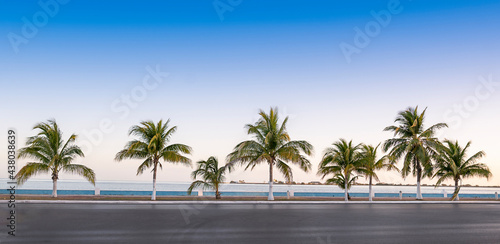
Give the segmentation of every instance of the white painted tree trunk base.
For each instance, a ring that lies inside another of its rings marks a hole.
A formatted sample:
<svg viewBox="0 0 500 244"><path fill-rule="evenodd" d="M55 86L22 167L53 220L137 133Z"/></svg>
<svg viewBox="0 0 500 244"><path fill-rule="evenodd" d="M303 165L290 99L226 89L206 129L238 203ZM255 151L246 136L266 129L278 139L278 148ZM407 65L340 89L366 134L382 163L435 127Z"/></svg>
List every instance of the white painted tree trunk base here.
<svg viewBox="0 0 500 244"><path fill-rule="evenodd" d="M57 180L53 180L53 188L52 197L56 198L57 196Z"/></svg>
<svg viewBox="0 0 500 244"><path fill-rule="evenodd" d="M423 199L422 195L421 190L420 182L417 182L417 192L416 196L417 194L416 198L417 200L421 200Z"/></svg>
<svg viewBox="0 0 500 244"><path fill-rule="evenodd" d="M371 202L373 201L373 197L374 195L372 189L372 178L370 175L369 184L369 201Z"/></svg>
<svg viewBox="0 0 500 244"><path fill-rule="evenodd" d="M270 162L269 167L270 165L269 178L269 188L268 201L274 201L273 190L273 168L274 162Z"/></svg>
<svg viewBox="0 0 500 244"><path fill-rule="evenodd" d="M274 201L273 190L273 182L271 181L269 181L269 188L268 201Z"/></svg>
<svg viewBox="0 0 500 244"><path fill-rule="evenodd" d="M156 179L154 179L153 182L153 189L151 201L152 199L153 201L156 200Z"/></svg>
<svg viewBox="0 0 500 244"><path fill-rule="evenodd" d="M345 180L345 202L348 202L348 187L347 180Z"/></svg>

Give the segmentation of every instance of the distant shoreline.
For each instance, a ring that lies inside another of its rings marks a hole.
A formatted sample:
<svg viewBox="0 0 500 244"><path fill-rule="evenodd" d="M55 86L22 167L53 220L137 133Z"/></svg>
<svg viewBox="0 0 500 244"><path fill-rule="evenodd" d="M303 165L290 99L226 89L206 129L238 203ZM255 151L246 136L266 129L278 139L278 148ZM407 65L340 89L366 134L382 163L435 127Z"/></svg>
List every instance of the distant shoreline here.
<svg viewBox="0 0 500 244"><path fill-rule="evenodd" d="M335 184L313 183L305 183L304 181L304 184L300 183L290 184L274 182L273 185L320 185L331 186L335 186ZM460 186L463 188L500 188L500 186L489 186L471 185L468 184ZM260 182L262 183L254 182L226 182L223 184L233 184L238 185L238 184L242 185L247 184L267 185L270 183L266 183ZM381 183L383 184L378 183L380 184L373 184L373 186L414 186L418 186L415 184L389 184ZM357 183L359 184L354 184L351 186L367 186L370 184L363 184ZM420 185L423 187L433 187L436 185L425 184ZM454 187L454 185L442 185L438 187Z"/></svg>
<svg viewBox="0 0 500 244"><path fill-rule="evenodd" d="M274 182L273 185L277 185L312 186L335 186L332 184L304 182L297 182L294 184L287 184L283 182ZM136 181L114 180L97 180L96 183L105 183L142 184L151 184L151 181ZM223 184L238 185L268 185L268 182L237 182L233 181L231 182L223 182ZM373 185L378 187L383 186L391 186L395 187L402 186L411 186L416 187L416 184L397 184L383 183L373 184ZM465 184L460 187L465 188L500 188L500 185L494 186L486 186ZM77 179L61 179L58 181L62 183L66 182L81 183L91 184L86 181ZM191 184L191 182L176 182L162 181L158 181L157 184ZM47 182L52 183L52 181L48 179L30 179L29 181ZM352 186L368 186L368 184L362 183L357 183ZM422 184L421 187L434 187L434 185L428 184ZM449 184L438 186L441 187L454 187L454 185ZM1 178L0 182L5 183L9 181L9 180L5 178Z"/></svg>

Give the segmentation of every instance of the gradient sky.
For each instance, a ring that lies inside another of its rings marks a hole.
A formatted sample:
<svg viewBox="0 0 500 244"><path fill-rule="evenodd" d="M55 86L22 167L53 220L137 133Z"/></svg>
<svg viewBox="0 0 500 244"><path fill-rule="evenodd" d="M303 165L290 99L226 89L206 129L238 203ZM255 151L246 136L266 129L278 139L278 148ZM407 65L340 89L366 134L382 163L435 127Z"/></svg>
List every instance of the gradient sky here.
<svg viewBox="0 0 500 244"><path fill-rule="evenodd" d="M237 143L248 138L243 126L256 121L258 110L278 106L283 117L290 116L289 131L292 139L306 139L316 148L312 160L314 172L306 174L294 167L294 179L300 182L320 179L315 173L324 149L340 138L352 139L357 143L377 144L393 135L381 130L392 123L398 112L409 106L427 107L427 125L442 122L450 123L450 128L442 131L441 138L457 139L463 144L472 139L471 154L483 149L487 155L483 162L489 164L494 176L491 180L471 179L463 183L500 186L500 152L498 143L500 118L500 31L500 1L416 1L402 0L398 3L391 1L285 1L243 0L233 7L225 0L215 1L228 10L222 13L214 7L214 1L141 1L134 3L119 1L60 1L66 4L50 5L48 12L35 1L1 1L0 6L0 77L2 98L0 127L5 139L7 127L17 128L20 146L24 146L25 138L34 134L33 125L54 117L68 137L73 132L80 135L79 143L88 145L93 137L94 145L85 148L86 157L81 161L95 170L98 180L119 180L150 181L151 175L134 176L139 161L114 162L114 155L127 143L127 129L143 120L171 119L171 124L179 126L172 142L186 143L194 148L191 158L195 161L214 155L222 161ZM371 12L387 11L395 3L400 12L391 14L391 19L369 38L369 44L358 49L348 62L340 47L342 42L355 46L356 28L363 30L377 21ZM191 168L166 164L158 177L160 181L188 182ZM228 176L228 180L267 181L268 169L263 165L247 172L240 169ZM148 75L148 67L170 73L157 87L140 94L144 77ZM382 182L416 183L411 177L404 180L396 173L380 173ZM113 128L99 137L96 133L102 120L110 122ZM122 97L141 94L132 107L121 102ZM23 43L12 45L12 37L23 38ZM38 23L37 33L23 31ZM60 179L81 179L77 176L62 175ZM7 178L6 170L0 170L0 178ZM0 147L6 148L6 140L0 140ZM0 157L6 158L6 150L0 150ZM463 112L456 112L457 105L462 106ZM20 160L18 166L23 166L27 160ZM40 179L48 179L49 175L39 175ZM485 87L482 77L491 84Z"/></svg>

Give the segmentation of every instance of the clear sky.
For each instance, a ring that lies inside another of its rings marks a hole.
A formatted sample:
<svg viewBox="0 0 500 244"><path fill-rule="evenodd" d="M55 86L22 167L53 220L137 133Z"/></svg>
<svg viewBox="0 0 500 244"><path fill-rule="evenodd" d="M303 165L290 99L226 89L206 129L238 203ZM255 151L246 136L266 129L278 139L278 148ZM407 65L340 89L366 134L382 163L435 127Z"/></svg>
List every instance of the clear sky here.
<svg viewBox="0 0 500 244"><path fill-rule="evenodd" d="M500 148L498 144L500 119L500 16L500 1L432 1L428 0L374 1L272 1L257 0L143 1L40 1L12 1L0 0L0 77L2 98L0 127L5 139L7 127L16 127L20 138L19 146L24 146L25 138L34 134L33 125L54 117L68 137L73 132L80 135L79 143L85 146L86 157L81 161L95 170L98 180L120 180L151 181L151 173L135 176L138 161L114 162L113 157L129 139L127 132L131 126L143 120L171 119L171 124L179 126L172 142L186 143L194 148L191 158L195 161L214 155L222 161L237 143L248 138L244 130L244 124L256 122L258 110L278 106L283 117L290 116L289 131L292 139L306 139L316 148L312 158L313 172L306 174L294 167L294 179L299 182L319 180L315 173L324 149L340 138L352 139L357 143L377 144L393 135L381 130L392 123L398 112L409 106L428 107L427 123L448 122L451 128L443 130L441 138L457 139L463 144L472 139L471 154L483 149L487 155L483 162L489 165L494 176L491 180L471 179L464 183L487 185L500 185ZM166 164L158 177L160 181L189 182L192 169ZM263 165L251 171L238 170L228 176L228 180L267 181L268 168ZM404 181L397 173L381 173L382 182L416 183L411 177ZM62 175L60 179L81 179L76 176ZM0 178L7 178L6 166L0 173ZM6 139L0 141L0 147L6 148ZM6 150L0 150L0 157L6 158ZM21 160L18 166L23 166L27 160ZM50 178L47 174L36 178Z"/></svg>

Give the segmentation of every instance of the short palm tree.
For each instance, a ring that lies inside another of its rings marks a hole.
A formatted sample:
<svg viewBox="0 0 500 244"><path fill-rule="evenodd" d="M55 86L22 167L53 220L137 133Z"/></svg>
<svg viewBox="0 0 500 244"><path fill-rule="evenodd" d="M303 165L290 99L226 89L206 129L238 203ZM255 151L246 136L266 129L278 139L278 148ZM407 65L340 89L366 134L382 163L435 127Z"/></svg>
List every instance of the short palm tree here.
<svg viewBox="0 0 500 244"><path fill-rule="evenodd" d="M351 176L348 182L346 182L344 176L340 173L333 175L333 178L328 179L326 180L326 184L332 184L336 185L340 188L345 191L347 190L347 199L349 200L351 199L349 194L348 191L354 183L355 185L355 183L359 176Z"/></svg>
<svg viewBox="0 0 500 244"><path fill-rule="evenodd" d="M369 201L372 201L373 194L372 191L372 180L375 179L378 183L379 179L376 173L376 171L384 169L387 170L395 170L399 171L399 169L394 165L395 161L389 160L389 156L385 155L377 159L377 152L380 144L375 147L371 145L362 145L361 151L361 155L363 163L364 173L365 177L369 179Z"/></svg>
<svg viewBox="0 0 500 244"><path fill-rule="evenodd" d="M432 177L432 160L437 155L436 151L440 144L439 140L435 136L436 131L447 126L445 123L439 123L425 129L424 125L426 108L422 113L418 114L418 107L408 109L399 113L395 121L398 125L385 127L384 131L390 131L394 133L394 138L385 141L383 146L384 152L391 150L389 154L394 160L398 160L402 158L404 163L401 172L404 179L411 173L417 178L417 200L422 199L420 184L422 177Z"/></svg>
<svg viewBox="0 0 500 244"><path fill-rule="evenodd" d="M477 177L484 177L488 179L492 175L487 165L477 162L486 155L482 150L467 158L467 151L471 144L470 140L463 149L457 141L453 142L449 140L446 140L443 146L436 164L437 171L434 175L434 177L439 177L435 187L437 187L445 180L449 179L454 181L455 185L455 190L452 199L459 200L458 195L460 188L459 184L464 178Z"/></svg>
<svg viewBox="0 0 500 244"><path fill-rule="evenodd" d="M18 184L22 184L27 181L30 177L40 173L51 173L53 184L53 188L52 197L57 197L57 181L61 172L81 175L95 186L95 174L93 170L83 165L71 163L78 157L84 157L84 154L79 146L75 145L74 143L78 135L72 134L66 142L62 139L62 133L55 120L48 120L48 122L36 124L33 128L41 131L38 134L27 139L26 147L20 149L18 153L18 158L31 158L37 162L29 162L18 172L16 176Z"/></svg>
<svg viewBox="0 0 500 244"><path fill-rule="evenodd" d="M230 164L238 163L242 164L246 164L245 170L249 168L252 169L260 163L267 163L269 166L269 191L268 200L274 200L273 191L273 168L276 167L284 176L288 182L292 182L292 172L291 167L286 163L289 162L297 165L306 172L310 170L311 166L310 161L302 154L311 155L314 147L306 141L292 141L286 129L287 117L279 125L278 108L271 108L269 114L260 109L260 118L254 125L246 124L247 133L253 136L255 140L249 140L239 143L228 156L227 159Z"/></svg>
<svg viewBox="0 0 500 244"><path fill-rule="evenodd" d="M357 177L355 173L364 173L362 156L360 151L361 149L361 144L353 145L352 140L348 142L344 139L341 139L333 144L333 147L327 148L319 165L318 175L322 176L322 179L328 175L333 174L333 178L327 180L327 183L336 183L341 188L345 190L345 201L348 201L349 197L348 191L351 185ZM343 186L339 185L340 182Z"/></svg>
<svg viewBox="0 0 500 244"><path fill-rule="evenodd" d="M218 159L212 156L205 161L197 161L198 168L192 172L192 178L197 181L193 182L188 189L188 194L191 195L193 189L200 187L203 189L210 189L215 190L216 199L221 199L221 195L219 191L221 185L225 179L224 174L232 170L232 164L227 164L224 166L219 167ZM199 175L203 180L196 180Z"/></svg>
<svg viewBox="0 0 500 244"><path fill-rule="evenodd" d="M152 121L144 121L137 125L131 127L129 131L129 135L137 136L139 139L132 140L127 143L124 149L118 152L115 157L115 160L120 161L127 159L142 159L144 160L137 170L137 175L142 174L147 169L152 167L153 177L153 185L152 200L156 200L156 182L158 167L162 168L161 159L165 162L178 163L190 166L191 164L191 160L182 154L190 154L192 150L189 146L182 144L168 144L177 127L175 126L169 128L169 119L165 123L161 120L156 124Z"/></svg>

